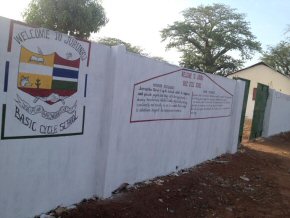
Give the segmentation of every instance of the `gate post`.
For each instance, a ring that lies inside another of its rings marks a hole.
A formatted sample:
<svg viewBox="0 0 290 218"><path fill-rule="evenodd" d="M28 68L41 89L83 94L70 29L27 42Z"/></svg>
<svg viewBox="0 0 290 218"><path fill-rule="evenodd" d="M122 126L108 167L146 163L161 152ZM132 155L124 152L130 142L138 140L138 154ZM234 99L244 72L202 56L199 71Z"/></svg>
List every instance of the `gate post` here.
<svg viewBox="0 0 290 218"><path fill-rule="evenodd" d="M241 120L242 107L243 103L244 96L245 82L240 80L237 80L235 90L233 104L231 118L231 128L229 134L229 145L228 152L231 153L235 153L237 150L239 142L239 128Z"/></svg>
<svg viewBox="0 0 290 218"><path fill-rule="evenodd" d="M258 83L256 95L256 97L254 109L252 123L250 138L250 140L262 136L263 129L263 125L265 110L268 97L269 93L269 87L266 85Z"/></svg>

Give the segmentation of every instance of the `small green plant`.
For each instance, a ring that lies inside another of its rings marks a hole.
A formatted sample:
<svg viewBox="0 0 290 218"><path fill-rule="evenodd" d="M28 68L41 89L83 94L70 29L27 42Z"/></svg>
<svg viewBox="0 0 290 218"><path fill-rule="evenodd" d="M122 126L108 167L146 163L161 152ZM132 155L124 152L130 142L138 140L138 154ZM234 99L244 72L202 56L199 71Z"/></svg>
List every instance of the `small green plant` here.
<svg viewBox="0 0 290 218"><path fill-rule="evenodd" d="M35 83L35 84L39 90L40 85L41 85L40 81L41 81L38 77Z"/></svg>

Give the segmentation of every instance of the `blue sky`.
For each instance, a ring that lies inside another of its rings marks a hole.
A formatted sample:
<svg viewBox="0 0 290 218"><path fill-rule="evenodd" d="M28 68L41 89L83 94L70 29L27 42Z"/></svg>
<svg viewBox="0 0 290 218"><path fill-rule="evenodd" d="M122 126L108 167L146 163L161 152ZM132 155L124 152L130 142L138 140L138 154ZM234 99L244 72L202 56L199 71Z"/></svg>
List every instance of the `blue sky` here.
<svg viewBox="0 0 290 218"><path fill-rule="evenodd" d="M177 64L180 54L174 49L165 51L165 44L161 43L160 30L175 21L182 19L181 11L189 7L195 7L201 4L206 5L216 3L222 3L237 9L237 12L246 14L246 19L250 24L251 29L253 33L262 44L263 48L266 49L268 45L274 45L286 38L285 31L288 24L290 24L290 0L199 0L124 0L120 1L114 0L101 0L110 21L99 33L93 35L93 39L97 39L101 37L115 37L135 45L141 46L148 53L154 56L160 56L172 63ZM21 13L28 4L29 0L10 0L2 4L0 10L0 16L2 16L18 20L22 20ZM255 63L259 61L259 54L256 54L253 60L246 62L245 67Z"/></svg>

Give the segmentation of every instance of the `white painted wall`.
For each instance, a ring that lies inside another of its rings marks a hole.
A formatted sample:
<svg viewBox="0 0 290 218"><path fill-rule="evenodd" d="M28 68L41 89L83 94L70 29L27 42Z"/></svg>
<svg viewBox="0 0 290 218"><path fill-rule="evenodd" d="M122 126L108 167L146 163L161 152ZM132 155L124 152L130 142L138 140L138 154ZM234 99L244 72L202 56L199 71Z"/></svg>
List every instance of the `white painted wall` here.
<svg viewBox="0 0 290 218"><path fill-rule="evenodd" d="M178 169L189 167L227 152L235 152L237 143L240 118L244 87L244 82L231 80L213 75L207 75L210 77L230 92L234 94L233 113L231 117L208 119L146 122L134 123L129 123L133 88L133 84L177 69L177 67L165 64L148 58L144 58L137 55L126 52L121 48L117 51L119 57L117 63L114 85L113 109L111 119L111 125L109 146L109 152L107 162L107 170L105 183L104 196L109 196L111 192L121 184L125 182L132 183L154 177L167 174Z"/></svg>
<svg viewBox="0 0 290 218"><path fill-rule="evenodd" d="M263 137L266 137L281 133L282 132L286 132L290 131L290 124L289 120L290 116L290 95L286 95L282 93L276 91L272 89L269 89L269 97L268 97L266 109L264 117L263 130Z"/></svg>
<svg viewBox="0 0 290 218"><path fill-rule="evenodd" d="M204 84L204 88L215 89L219 86L232 95L231 113L224 117L203 119L175 120L130 123L131 109L134 85L139 82L180 69L179 67L127 52L122 46L109 47L93 43L91 45L90 64L86 72L88 74L87 97L78 97L78 101L86 106L86 114L84 126L84 134L74 136L0 140L0 217L11 218L28 217L45 212L59 205L70 205L90 196L108 197L114 189L124 182L133 183L158 176L165 175L177 169L189 167L227 152L234 153L237 148L240 118L244 88L244 82L232 80L214 75L207 75L207 80ZM10 23L8 19L0 18L0 69L5 69L5 61L13 56L7 54L7 43ZM16 89L13 78L16 72L11 71L8 93L3 92L5 75L0 74L0 104L12 104L10 91ZM22 127L15 125L15 132ZM2 116L0 116L0 122L2 125Z"/></svg>
<svg viewBox="0 0 290 218"><path fill-rule="evenodd" d="M105 141L106 136L107 114L107 96L111 89L106 85L112 73L112 49L106 46L92 44L91 53L91 57L99 57L93 59L90 64L90 71L88 72L88 83L87 98L78 98L78 102L83 102L86 107L86 114L84 135L51 138L29 139L0 140L0 217L11 218L31 217L54 208L59 205L69 205L97 194L101 196L103 188L103 179L105 175L106 154L108 147ZM7 93L3 93L5 61L9 54L6 53L10 21L0 17L0 29L2 30L0 36L0 68L2 73L0 75L0 103L2 112L2 105L8 102L9 94L9 89L17 89L14 83L9 84L9 88ZM13 77L13 69L10 69L10 77ZM21 125L15 126L15 130L21 128ZM0 121L2 124L2 116L0 116Z"/></svg>

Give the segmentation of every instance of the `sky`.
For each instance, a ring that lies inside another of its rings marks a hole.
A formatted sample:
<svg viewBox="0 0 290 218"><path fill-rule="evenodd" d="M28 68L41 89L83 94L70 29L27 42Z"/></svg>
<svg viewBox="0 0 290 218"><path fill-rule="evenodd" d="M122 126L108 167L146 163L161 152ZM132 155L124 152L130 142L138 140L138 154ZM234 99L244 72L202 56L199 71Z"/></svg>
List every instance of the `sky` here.
<svg viewBox="0 0 290 218"><path fill-rule="evenodd" d="M182 20L181 10L191 7L195 7L202 4L207 5L215 3L221 3L237 9L237 12L246 14L246 21L250 22L250 27L252 32L262 44L264 50L270 45L274 45L286 38L285 31L290 21L290 0L196 0L124 0L120 1L116 0L101 0L103 7L105 8L106 14L109 20L108 24L97 33L92 36L92 39L97 39L103 37L111 37L118 38L133 45L142 47L145 52L152 56L157 56L162 57L169 62L173 64L178 64L180 55L175 49L165 50L166 43L161 42L160 31L170 25L175 21ZM0 10L0 16L22 21L22 13L27 6L30 0L9 0L2 4ZM260 55L256 54L252 60L246 62L245 67L259 62Z"/></svg>

